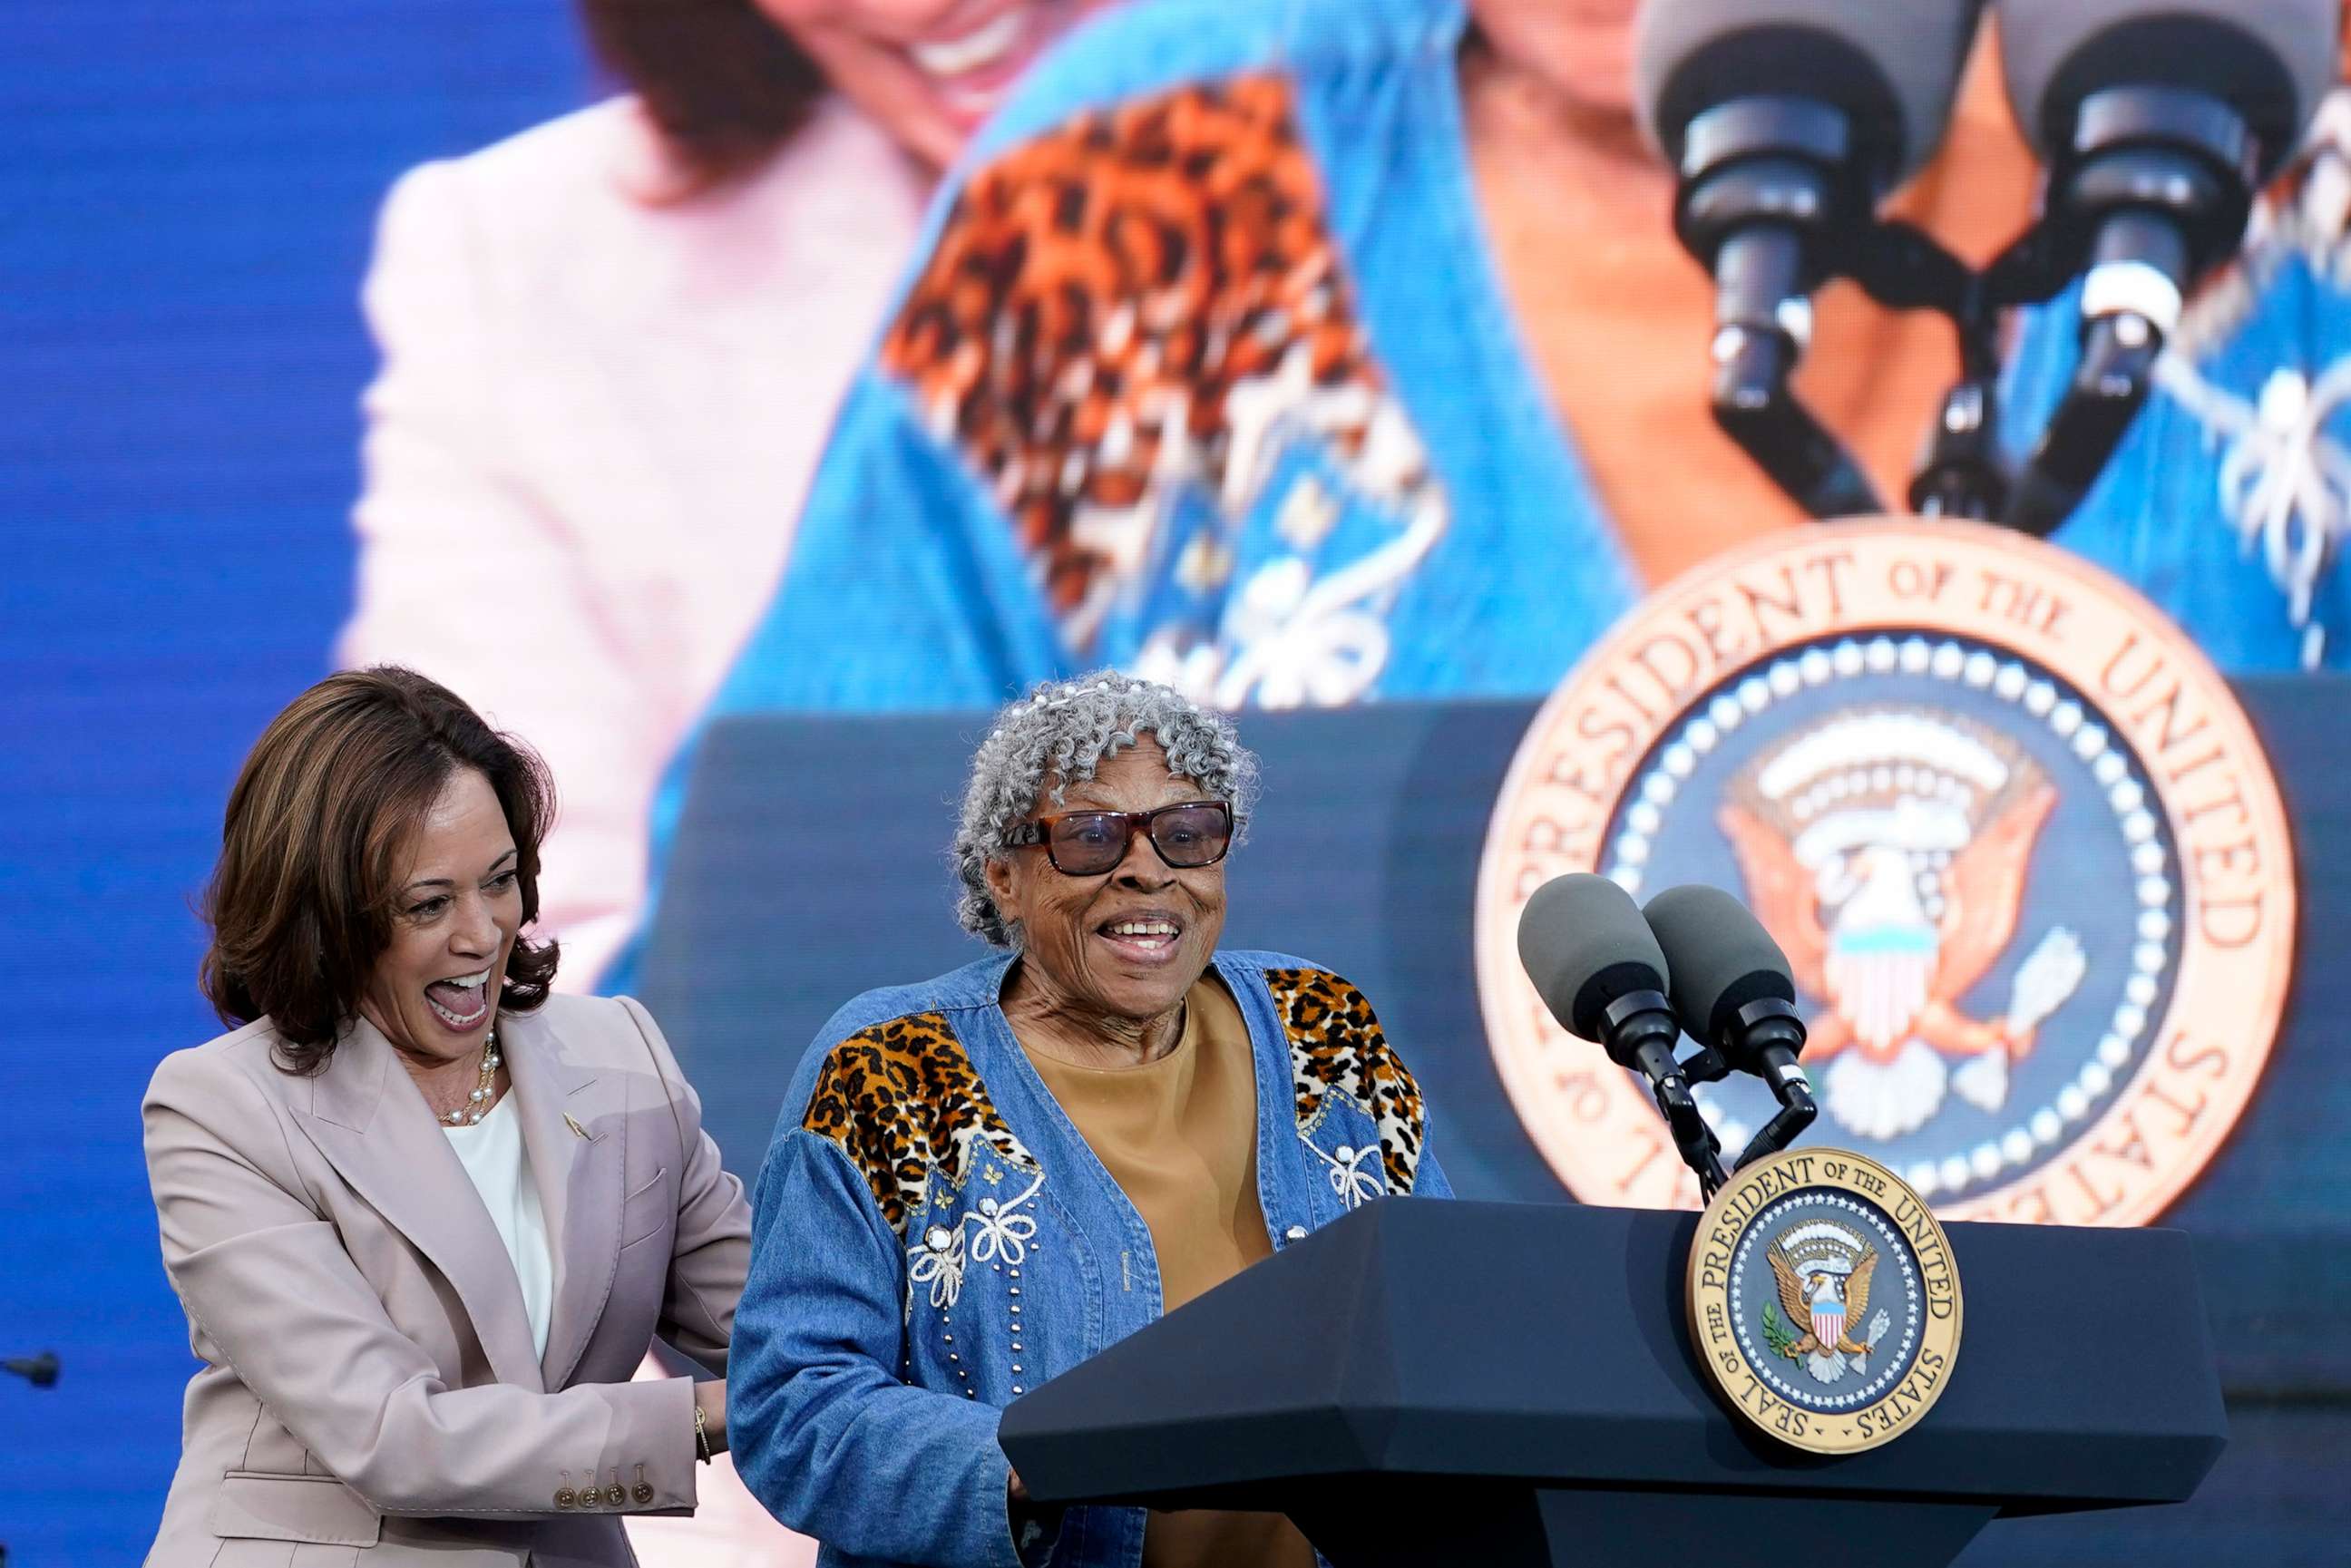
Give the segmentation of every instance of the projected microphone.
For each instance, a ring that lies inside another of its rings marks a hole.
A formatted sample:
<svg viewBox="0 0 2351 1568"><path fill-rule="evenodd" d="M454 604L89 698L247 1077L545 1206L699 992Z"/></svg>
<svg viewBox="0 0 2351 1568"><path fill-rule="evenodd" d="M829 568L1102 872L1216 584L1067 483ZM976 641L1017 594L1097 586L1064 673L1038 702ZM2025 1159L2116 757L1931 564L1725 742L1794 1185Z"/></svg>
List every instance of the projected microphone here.
<svg viewBox="0 0 2351 1568"><path fill-rule="evenodd" d="M1969 286L1962 267L1930 244L1893 247L1896 227L1876 223L1877 201L1929 158L1941 140L1980 0L1647 0L1639 12L1635 40L1637 99L1645 129L1677 171L1676 234L1717 281L1715 418L1784 491L1819 517L1884 510L1850 452L1795 399L1787 383L1810 338L1810 293L1828 277L1851 272L1886 303L1955 305Z"/></svg>
<svg viewBox="0 0 2351 1568"><path fill-rule="evenodd" d="M2083 275L2081 362L2042 440L2018 477L2003 521L2039 535L2054 530L2086 494L2149 393L2155 361L2179 321L2184 292L2241 245L2253 195L2295 148L2335 75L2340 0L2002 0L2001 40L2009 99L2022 130L2051 170L2036 261L2064 281Z"/></svg>
<svg viewBox="0 0 2351 1568"><path fill-rule="evenodd" d="M1797 1059L1806 1038L1786 956L1755 916L1731 894L1711 887L1689 884L1662 892L1642 912L1671 968L1673 1004L1692 1034L1720 1051L1734 1070L1756 1074L1770 1085L1782 1108L1742 1152L1732 1169L1788 1145L1818 1114L1808 1078Z"/></svg>
<svg viewBox="0 0 2351 1568"><path fill-rule="evenodd" d="M1522 966L1552 1015L1573 1035L1601 1043L1612 1061L1644 1074L1684 1158L1709 1197L1724 1178L1717 1140L1707 1127L1673 1051L1682 1030L1667 995L1668 967L1656 937L1629 894L1611 880L1590 873L1572 873L1546 883L1531 896L1518 924L1518 945Z"/></svg>

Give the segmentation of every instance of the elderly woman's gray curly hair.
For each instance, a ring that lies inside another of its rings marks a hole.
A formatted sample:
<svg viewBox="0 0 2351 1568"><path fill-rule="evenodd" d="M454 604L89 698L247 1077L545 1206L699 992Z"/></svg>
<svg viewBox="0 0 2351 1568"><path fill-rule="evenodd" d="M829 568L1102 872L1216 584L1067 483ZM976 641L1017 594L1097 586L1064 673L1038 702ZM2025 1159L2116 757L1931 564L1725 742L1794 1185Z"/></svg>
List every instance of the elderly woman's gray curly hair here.
<svg viewBox="0 0 2351 1568"><path fill-rule="evenodd" d="M1067 785L1092 779L1103 760L1148 733L1157 740L1174 774L1190 779L1233 809L1236 844L1243 834L1258 786L1259 765L1225 716L1196 705L1170 686L1105 671L1061 682L1045 683L1002 710L975 756L951 854L962 885L956 914L964 928L1001 947L1019 946L1017 925L1004 918L988 889L985 868L1006 852L1008 833L1033 810L1049 775L1057 779L1051 802L1061 805Z"/></svg>

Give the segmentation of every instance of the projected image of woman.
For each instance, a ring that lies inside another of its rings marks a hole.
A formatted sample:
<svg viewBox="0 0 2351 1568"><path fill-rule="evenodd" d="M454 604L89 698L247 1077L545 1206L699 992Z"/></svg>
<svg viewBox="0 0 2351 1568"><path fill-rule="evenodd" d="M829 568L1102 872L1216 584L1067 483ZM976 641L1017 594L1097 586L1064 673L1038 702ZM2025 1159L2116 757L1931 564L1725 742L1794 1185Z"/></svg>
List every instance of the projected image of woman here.
<svg viewBox="0 0 2351 1568"><path fill-rule="evenodd" d="M1802 517L1709 418L1713 287L1670 230L1675 178L1636 131L1630 66L1637 0L1309 0L1263 8L1146 0L1104 17L1019 92L954 178L954 199L844 410L777 595L711 710L976 706L1034 679L1102 663L1155 675L1225 705L1539 694L1650 589L1699 560ZM2212 279L2172 347L2157 393L2092 494L2054 538L2140 588L2230 670L2351 665L2351 576L2327 569L2351 514L2351 297L2344 286L2341 162L2323 138L2264 207L2247 261ZM1896 497L1958 364L1947 322L1879 308L1845 283L1824 288L1797 389ZM1985 262L2032 217L2035 169L2010 116L1988 27L1941 149L1894 205L1968 258ZM2013 430L2029 441L2073 364L2075 312L2060 300L2011 344Z"/></svg>
<svg viewBox="0 0 2351 1568"><path fill-rule="evenodd" d="M544 917L567 947L566 986L591 986L627 929L643 882L646 807L661 768L724 673L785 564L808 482L852 373L871 342L938 172L1033 61L1104 0L578 0L591 45L628 92L474 154L412 170L388 198L364 298L384 365L368 397L357 608L339 650L344 664L402 661L451 684L536 740L566 786L566 811L550 836Z"/></svg>

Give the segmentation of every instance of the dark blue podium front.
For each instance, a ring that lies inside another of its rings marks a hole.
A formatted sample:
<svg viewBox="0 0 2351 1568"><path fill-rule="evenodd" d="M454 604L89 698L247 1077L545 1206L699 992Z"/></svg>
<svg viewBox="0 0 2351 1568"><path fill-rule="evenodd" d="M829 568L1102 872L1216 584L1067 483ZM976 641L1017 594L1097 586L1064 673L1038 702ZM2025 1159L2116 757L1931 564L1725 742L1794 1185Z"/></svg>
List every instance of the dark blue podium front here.
<svg viewBox="0 0 2351 1568"><path fill-rule="evenodd" d="M1266 1508L1289 1512L1337 1565L1699 1563L1761 1568L1832 1547L1840 1568L1948 1563L1992 1517L2180 1501L2193 1492L2222 1451L2227 1426L2190 1249L2180 1233L1955 1224L1947 1228L1965 1293L1964 1338L1944 1394L1913 1430L1876 1450L1832 1458L1785 1449L1729 1415L1700 1380L1683 1323L1683 1271L1696 1216L1611 1208L1398 1199L1374 1204L1282 1252L1019 1400L1007 1412L1001 1439L1033 1496L1044 1501Z"/></svg>

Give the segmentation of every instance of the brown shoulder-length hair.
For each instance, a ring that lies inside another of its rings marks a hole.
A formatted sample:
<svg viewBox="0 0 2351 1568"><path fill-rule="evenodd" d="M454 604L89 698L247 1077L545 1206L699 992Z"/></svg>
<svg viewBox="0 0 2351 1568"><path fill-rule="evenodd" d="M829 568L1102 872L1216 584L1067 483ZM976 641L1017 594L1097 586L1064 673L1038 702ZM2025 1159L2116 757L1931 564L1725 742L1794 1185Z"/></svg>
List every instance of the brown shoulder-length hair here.
<svg viewBox="0 0 2351 1568"><path fill-rule="evenodd" d="M578 0L590 47L600 63L634 92L674 156L700 190L719 184L758 165L801 127L828 86L820 70L784 31L759 11L753 0Z"/></svg>
<svg viewBox="0 0 2351 1568"><path fill-rule="evenodd" d="M331 675L301 694L270 723L246 759L228 798L220 856L202 904L213 936L201 967L201 988L223 1020L234 1027L267 1016L280 1038L279 1059L287 1071L308 1074L322 1069L349 1027L368 978L389 941L404 868L399 858L454 773L470 768L485 775L499 801L513 840L524 925L538 915L539 848L555 808L545 764L525 745L495 730L450 690L410 670L389 665ZM545 1002L559 961L558 946L517 939L507 962L500 1010L527 1013Z"/></svg>

